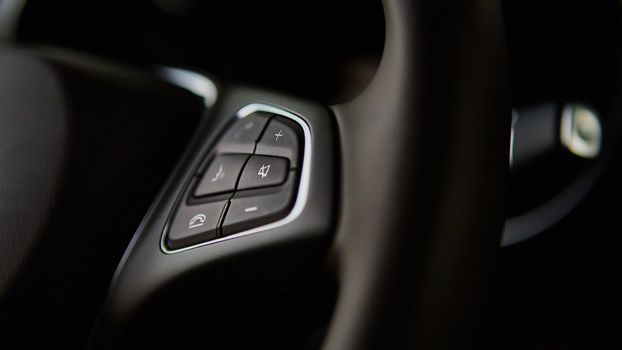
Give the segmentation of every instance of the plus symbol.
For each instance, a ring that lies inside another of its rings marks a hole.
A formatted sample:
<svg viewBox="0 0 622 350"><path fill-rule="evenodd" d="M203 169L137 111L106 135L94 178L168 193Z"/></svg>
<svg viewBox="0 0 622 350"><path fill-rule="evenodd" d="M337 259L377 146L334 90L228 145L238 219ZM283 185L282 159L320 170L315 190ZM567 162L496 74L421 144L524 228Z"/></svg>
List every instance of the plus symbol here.
<svg viewBox="0 0 622 350"><path fill-rule="evenodd" d="M275 142L277 142L279 137L283 136L282 131L283 130L279 130L278 133L276 133L274 134L275 138Z"/></svg>

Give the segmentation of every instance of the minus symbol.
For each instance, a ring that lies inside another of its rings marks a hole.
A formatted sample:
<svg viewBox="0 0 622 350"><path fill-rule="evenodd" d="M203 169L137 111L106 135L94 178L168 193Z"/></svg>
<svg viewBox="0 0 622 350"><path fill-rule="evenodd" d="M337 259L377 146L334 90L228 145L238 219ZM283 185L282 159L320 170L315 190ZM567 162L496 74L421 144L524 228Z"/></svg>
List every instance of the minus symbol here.
<svg viewBox="0 0 622 350"><path fill-rule="evenodd" d="M258 210L258 207L254 206L255 207L249 207L244 209L244 212L253 212Z"/></svg>

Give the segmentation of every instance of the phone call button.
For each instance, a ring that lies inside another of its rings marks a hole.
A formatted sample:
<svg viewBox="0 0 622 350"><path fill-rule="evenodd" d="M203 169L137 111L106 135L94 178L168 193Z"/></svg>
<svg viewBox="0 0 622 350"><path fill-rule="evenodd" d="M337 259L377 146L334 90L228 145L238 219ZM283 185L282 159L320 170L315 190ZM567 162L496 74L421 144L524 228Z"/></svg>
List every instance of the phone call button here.
<svg viewBox="0 0 622 350"><path fill-rule="evenodd" d="M167 246L171 249L176 249L209 240L214 239L218 237L218 226L220 218L228 201L219 201L215 202L189 206L183 205L179 208L170 228L167 241Z"/></svg>

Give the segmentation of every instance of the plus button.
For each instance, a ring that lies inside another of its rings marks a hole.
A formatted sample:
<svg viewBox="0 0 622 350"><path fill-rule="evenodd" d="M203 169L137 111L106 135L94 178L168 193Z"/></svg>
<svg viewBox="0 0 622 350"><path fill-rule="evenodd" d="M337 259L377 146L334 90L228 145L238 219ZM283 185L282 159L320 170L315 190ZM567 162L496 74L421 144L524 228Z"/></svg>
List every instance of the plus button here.
<svg viewBox="0 0 622 350"><path fill-rule="evenodd" d="M283 136L282 131L283 130L279 130L278 133L276 133L274 134L275 138L275 142L277 142L279 137L282 137Z"/></svg>

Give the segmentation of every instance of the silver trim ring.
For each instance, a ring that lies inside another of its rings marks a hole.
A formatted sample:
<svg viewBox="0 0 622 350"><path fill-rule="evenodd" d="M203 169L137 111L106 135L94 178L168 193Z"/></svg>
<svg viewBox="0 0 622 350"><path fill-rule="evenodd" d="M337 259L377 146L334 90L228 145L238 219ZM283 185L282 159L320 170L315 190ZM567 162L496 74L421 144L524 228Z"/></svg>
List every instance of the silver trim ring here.
<svg viewBox="0 0 622 350"><path fill-rule="evenodd" d="M284 218L274 222L248 230L228 236L204 242L175 250L169 250L165 244L165 238L169 228L169 223L173 217L172 212L169 217L162 233L160 242L160 246L163 252L167 254L172 254L241 237L260 232L274 229L288 224L295 220L302 212L306 204L309 192L310 176L310 166L312 157L311 142L311 133L308 125L302 118L288 111L269 105L258 103L246 105L235 114L238 119L244 118L253 113L261 111L276 114L291 119L300 125L303 130L304 138L302 170L295 204L289 214ZM176 203L173 210L175 213L179 205L180 200L184 200L182 195ZM185 193L186 189L182 192Z"/></svg>
<svg viewBox="0 0 622 350"><path fill-rule="evenodd" d="M600 154L602 145L602 127L599 118L594 110L584 105L572 104L564 106L560 126L560 140L563 146L573 154L579 157L590 159L595 158Z"/></svg>

